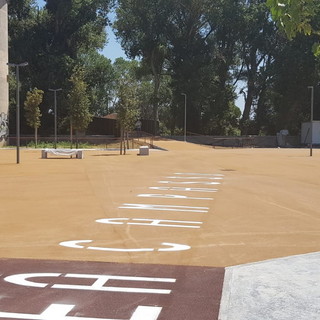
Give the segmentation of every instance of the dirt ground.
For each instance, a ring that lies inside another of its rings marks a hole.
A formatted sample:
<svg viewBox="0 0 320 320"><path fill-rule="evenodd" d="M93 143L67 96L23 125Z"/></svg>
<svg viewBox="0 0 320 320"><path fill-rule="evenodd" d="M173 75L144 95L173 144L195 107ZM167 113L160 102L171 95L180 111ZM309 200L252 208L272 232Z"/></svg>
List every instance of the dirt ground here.
<svg viewBox="0 0 320 320"><path fill-rule="evenodd" d="M0 209L0 258L21 258L180 265L223 267L291 255L320 251L320 150L315 149L311 158L308 149L218 149L175 141L157 141L156 145L168 151L151 150L149 156L137 156L137 151L131 151L125 156L120 156L117 151L99 150L84 151L85 159L58 158L50 155L48 159L41 159L41 150L21 149L20 164L16 164L16 149L0 149L1 204ZM147 225L135 225L126 223L135 219L156 219L160 220L196 222L201 228L179 228ZM168 243L188 246L190 250L174 251L159 250L168 247ZM181 188L217 188L217 192L186 191L182 193ZM97 223L96 219L124 218L116 224ZM71 248L59 245L62 241L86 241ZM216 174L221 180L210 179L208 174ZM112 248L116 250L96 250L91 248ZM133 251L139 248L147 248L151 250ZM217 182L222 184L213 185L209 182Z"/></svg>

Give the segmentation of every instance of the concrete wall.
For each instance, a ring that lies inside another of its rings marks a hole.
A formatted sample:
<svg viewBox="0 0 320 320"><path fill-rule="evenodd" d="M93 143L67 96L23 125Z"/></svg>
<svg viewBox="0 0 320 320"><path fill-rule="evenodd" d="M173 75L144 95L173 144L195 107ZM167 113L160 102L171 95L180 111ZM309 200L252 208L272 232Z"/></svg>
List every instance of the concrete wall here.
<svg viewBox="0 0 320 320"><path fill-rule="evenodd" d="M247 147L270 148L274 148L280 146L277 140L277 136L251 136L247 137L213 136L200 136L187 136L187 141L192 143L208 145L220 147ZM285 142L283 147L300 147L300 136L285 136ZM183 141L184 136L171 136L167 138Z"/></svg>
<svg viewBox="0 0 320 320"><path fill-rule="evenodd" d="M311 140L311 122L303 122L301 128L301 143L304 144L310 144ZM320 144L320 121L313 121L312 124L312 143L315 144Z"/></svg>
<svg viewBox="0 0 320 320"><path fill-rule="evenodd" d="M4 145L6 141L8 134L8 107L9 103L8 90L8 83L7 79L8 73L8 68L7 64L8 60L8 24L7 1L5 0L0 0L0 146Z"/></svg>

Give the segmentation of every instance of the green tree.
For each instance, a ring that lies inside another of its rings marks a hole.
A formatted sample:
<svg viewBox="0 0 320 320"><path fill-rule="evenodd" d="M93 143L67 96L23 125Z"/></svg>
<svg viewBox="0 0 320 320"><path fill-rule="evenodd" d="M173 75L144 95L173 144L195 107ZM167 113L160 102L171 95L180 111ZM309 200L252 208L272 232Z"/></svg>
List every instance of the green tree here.
<svg viewBox="0 0 320 320"><path fill-rule="evenodd" d="M94 50L90 50L89 52L85 54L80 57L81 61L81 66L83 64L85 81L87 84L88 93L90 101L91 106L91 110L94 115L99 117L104 116L109 113L109 103L112 99L112 94L114 90L115 82L115 72L110 60L104 56Z"/></svg>
<svg viewBox="0 0 320 320"><path fill-rule="evenodd" d="M108 24L108 14L113 0L80 0L76 1L68 0L46 0L45 10L47 10L50 16L50 21L48 28L50 47L61 54L66 54L74 59L78 57L79 53L83 53L94 48L102 49L106 41L106 35L105 28Z"/></svg>
<svg viewBox="0 0 320 320"><path fill-rule="evenodd" d="M204 93L211 81L207 82L203 81L206 76L204 71L210 69L211 62L209 38L213 30L209 24L208 17L208 13L213 6L213 2L205 0L191 0L184 2L179 2L173 1L171 16L171 22L167 25L168 35L170 42L170 57L169 66L172 77L172 89L173 93L172 118L170 130L172 134L178 128L183 128L184 122L184 99L181 93L187 94L187 131L194 132L200 133L201 127L201 117L206 98Z"/></svg>
<svg viewBox="0 0 320 320"><path fill-rule="evenodd" d="M138 61L134 60L126 60L122 58L117 58L113 64L114 72L114 100L117 101L120 88L123 85L123 81L128 81L129 78L132 84L135 83L136 89L136 98L138 102L138 106L140 118L146 120L154 120L153 105L153 100L154 88L152 75L145 70L145 65ZM158 103L159 113L159 120L163 131L170 121L170 109L172 98L172 94L170 84L171 77L168 75L163 75L159 90L159 99ZM153 133L154 128L150 127L148 132Z"/></svg>
<svg viewBox="0 0 320 320"><path fill-rule="evenodd" d="M153 117L155 126L153 134L157 134L157 128L159 101L159 94L161 79L167 54L168 41L165 35L165 27L168 21L170 14L170 7L171 1L163 0L118 0L117 15L117 19L114 25L116 30L116 35L121 41L122 46L127 54L130 58L140 58L145 66L153 77Z"/></svg>
<svg viewBox="0 0 320 320"><path fill-rule="evenodd" d="M122 147L125 155L126 153L126 145L125 140L127 140L128 133L134 129L135 124L139 117L139 102L137 98L137 87L136 83L133 78L127 77L123 77L120 81L119 89L118 94L118 101L116 106L117 118L120 126L121 136L121 141L120 154L122 154Z"/></svg>
<svg viewBox="0 0 320 320"><path fill-rule="evenodd" d="M25 111L25 115L27 122L28 125L32 128L34 128L35 140L35 147L37 147L37 139L38 129L41 125L41 113L39 105L42 103L44 91L35 88L28 92L27 93L26 99L24 103Z"/></svg>
<svg viewBox="0 0 320 320"><path fill-rule="evenodd" d="M278 132L282 129L288 129L291 134L299 134L302 122L310 120L310 93L307 88L308 85L316 85L319 81L317 61L310 49L313 45L313 41L311 37L306 37L302 35L298 35L293 40L282 44L274 58L271 78L272 80L268 95L269 102L267 103L270 105L268 113L272 116L272 124L275 129L272 133Z"/></svg>
<svg viewBox="0 0 320 320"><path fill-rule="evenodd" d="M260 96L264 95L265 85L268 78L275 47L277 46L277 32L274 24L270 19L269 13L265 5L265 0L254 0L249 3L243 1L241 8L242 12L241 33L239 36L238 56L241 62L239 69L238 78L245 82L245 86L240 91L244 96L245 103L241 121L241 128L242 134L248 134L251 120L252 113L258 109L254 109L259 105L259 112L262 107L259 103Z"/></svg>
<svg viewBox="0 0 320 320"><path fill-rule="evenodd" d="M10 38L9 47L10 61L15 62L29 61L29 67L21 71L21 76L24 80L21 95L23 96L29 88L35 86L47 93L49 88L56 87L68 88L68 82L76 65L81 65L88 70L85 77L88 87L88 92L93 110L98 114L105 113L98 106L105 110L107 102L101 91L108 88L108 79L100 74L98 81L94 83L93 73L98 73L100 69L106 70L108 67L106 62L98 58L92 58L92 52L102 49L107 41L106 34L106 27L109 23L108 14L115 0L46 0L44 8L38 8L36 0L24 0L22 1L11 1L9 6L9 34ZM39 130L44 131L50 131L52 120L48 112L50 108L52 100L50 96L45 94L42 106L43 124ZM61 101L61 116L66 110L66 105ZM86 55L90 56L84 59Z"/></svg>
<svg viewBox="0 0 320 320"><path fill-rule="evenodd" d="M73 130L77 131L76 132L76 147L78 147L78 137L79 131L85 131L92 119L92 115L90 112L90 101L87 92L87 85L84 80L84 73L82 69L76 68L73 74L70 79L70 89L69 93L67 97L67 101L69 108L70 132L71 138L73 134Z"/></svg>
<svg viewBox="0 0 320 320"><path fill-rule="evenodd" d="M139 61L135 60L127 60L121 57L120 58L116 58L112 66L113 68L113 89L111 95L111 103L110 110L111 112L115 112L118 100L118 94L120 90L121 85L125 79L131 79L131 81L135 80L136 84L137 87L138 85L138 78L137 74L139 67Z"/></svg>
<svg viewBox="0 0 320 320"><path fill-rule="evenodd" d="M235 50L239 28L238 23L239 9L234 1L225 1L192 0L184 2L176 2L167 28L170 41L169 69L172 75L172 88L174 99L171 112L172 116L172 123L171 132L173 133L176 127L183 127L184 100L180 93L186 93L188 97L187 102L187 130L192 132L210 134L220 132L216 124L216 118L225 116L230 104L235 98L234 90L232 84L232 75L230 71L235 64Z"/></svg>
<svg viewBox="0 0 320 320"><path fill-rule="evenodd" d="M279 26L286 34L289 39L293 39L299 33L310 36L311 35L316 35L318 39L313 45L313 51L316 56L320 56L320 46L319 42L320 30L319 24L313 24L313 18L320 14L320 5L318 0L267 0L266 2L271 11L272 17L277 21Z"/></svg>

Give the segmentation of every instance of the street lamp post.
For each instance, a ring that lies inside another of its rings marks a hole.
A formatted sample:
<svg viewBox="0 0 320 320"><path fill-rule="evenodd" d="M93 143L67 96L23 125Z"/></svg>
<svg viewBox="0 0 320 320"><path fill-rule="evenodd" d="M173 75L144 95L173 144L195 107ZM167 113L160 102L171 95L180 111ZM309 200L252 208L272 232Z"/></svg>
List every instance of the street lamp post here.
<svg viewBox="0 0 320 320"><path fill-rule="evenodd" d="M58 147L57 146L57 104L56 93L57 91L61 91L62 89L61 88L57 89L50 89L48 90L54 92L54 148Z"/></svg>
<svg viewBox="0 0 320 320"><path fill-rule="evenodd" d="M314 99L314 87L312 86L308 86L308 89L311 89L311 107L310 120L311 124L310 131L311 138L310 147L310 156L312 156L313 148L313 115Z"/></svg>
<svg viewBox="0 0 320 320"><path fill-rule="evenodd" d="M16 142L16 155L17 153L16 163L19 164L20 162L20 92L19 67L24 67L28 65L28 61L23 63L18 64L12 63L8 63L8 66L13 67L15 67L16 71L16 82L17 86L16 95Z"/></svg>
<svg viewBox="0 0 320 320"><path fill-rule="evenodd" d="M187 104L187 95L185 93L181 93L181 95L183 95L185 99L183 100L185 100L184 113L184 142L186 142L186 126L187 118L186 120L187 112L186 108Z"/></svg>

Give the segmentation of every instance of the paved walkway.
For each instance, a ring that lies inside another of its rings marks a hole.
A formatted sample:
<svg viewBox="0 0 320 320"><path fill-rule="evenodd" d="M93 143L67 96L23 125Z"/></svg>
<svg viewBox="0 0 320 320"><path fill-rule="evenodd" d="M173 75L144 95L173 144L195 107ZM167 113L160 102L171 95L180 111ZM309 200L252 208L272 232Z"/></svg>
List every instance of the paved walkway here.
<svg viewBox="0 0 320 320"><path fill-rule="evenodd" d="M263 319L270 320L290 320L294 319L305 320L316 320L320 319L320 252L282 258L226 268L225 278L219 320L259 320Z"/></svg>

